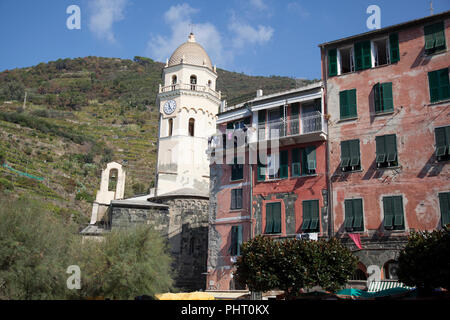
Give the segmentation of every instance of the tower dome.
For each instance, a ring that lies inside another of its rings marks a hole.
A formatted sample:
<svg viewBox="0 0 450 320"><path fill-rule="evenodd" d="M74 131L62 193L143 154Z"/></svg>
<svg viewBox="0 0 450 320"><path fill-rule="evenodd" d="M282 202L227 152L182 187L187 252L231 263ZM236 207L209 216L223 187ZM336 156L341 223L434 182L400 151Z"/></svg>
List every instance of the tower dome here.
<svg viewBox="0 0 450 320"><path fill-rule="evenodd" d="M196 42L195 37L192 32L189 36L188 41L179 46L174 52L170 58L168 64L169 67L177 65L182 63L194 65L207 67L208 69L213 70L211 60L206 52L202 46Z"/></svg>

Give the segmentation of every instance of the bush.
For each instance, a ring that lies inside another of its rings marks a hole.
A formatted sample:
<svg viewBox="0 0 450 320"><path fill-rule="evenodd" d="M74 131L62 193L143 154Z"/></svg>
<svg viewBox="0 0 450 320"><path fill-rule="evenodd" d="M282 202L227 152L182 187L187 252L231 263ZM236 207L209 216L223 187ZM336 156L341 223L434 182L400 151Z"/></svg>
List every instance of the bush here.
<svg viewBox="0 0 450 320"><path fill-rule="evenodd" d="M398 276L400 281L409 286L416 286L423 292L430 292L432 289L441 287L450 290L450 232L447 227L442 230L435 230L431 232L414 232L409 235L407 245L401 252L398 260L399 264Z"/></svg>

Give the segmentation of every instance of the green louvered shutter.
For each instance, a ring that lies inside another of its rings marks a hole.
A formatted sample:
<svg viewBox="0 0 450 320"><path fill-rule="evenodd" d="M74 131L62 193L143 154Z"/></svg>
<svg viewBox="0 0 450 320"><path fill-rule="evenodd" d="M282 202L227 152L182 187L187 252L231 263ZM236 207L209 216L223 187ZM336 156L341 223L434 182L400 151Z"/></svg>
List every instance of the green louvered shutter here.
<svg viewBox="0 0 450 320"><path fill-rule="evenodd" d="M371 43L370 41L366 41L362 43L363 64L363 69L367 69L372 67L371 54Z"/></svg>
<svg viewBox="0 0 450 320"><path fill-rule="evenodd" d="M304 149L306 154L306 161L307 166L308 174L314 173L313 171L317 170L316 169L316 147L312 146Z"/></svg>
<svg viewBox="0 0 450 320"><path fill-rule="evenodd" d="M360 43L355 43L354 47L355 61L355 69L356 71L364 69L363 68L363 52L362 43L358 42Z"/></svg>
<svg viewBox="0 0 450 320"><path fill-rule="evenodd" d="M448 67L444 69L438 70L439 86L439 100L445 100L450 98L450 91L449 78Z"/></svg>
<svg viewBox="0 0 450 320"><path fill-rule="evenodd" d="M342 91L339 93L340 99L340 118L343 119L348 118L349 116L349 109L348 96L347 92L349 91Z"/></svg>
<svg viewBox="0 0 450 320"><path fill-rule="evenodd" d="M426 50L430 50L434 48L435 46L434 26L435 25L429 25L424 27L425 41L425 48Z"/></svg>
<svg viewBox="0 0 450 320"><path fill-rule="evenodd" d="M301 149L300 149L297 148L292 150L292 165L291 172L292 176L300 176L301 174Z"/></svg>
<svg viewBox="0 0 450 320"><path fill-rule="evenodd" d="M440 193L439 195L439 199L441 215L441 222L442 226L446 226L446 225L450 224L450 192L446 192L448 193Z"/></svg>
<svg viewBox="0 0 450 320"><path fill-rule="evenodd" d="M435 44L435 48L438 49L445 48L446 43L445 42L445 31L444 24L443 22L439 22L434 25L434 30Z"/></svg>
<svg viewBox="0 0 450 320"><path fill-rule="evenodd" d="M374 97L375 109L375 113L378 113L383 111L381 97L381 88L380 83L378 83L374 85L373 89Z"/></svg>
<svg viewBox="0 0 450 320"><path fill-rule="evenodd" d="M243 236L242 225L238 225L236 228L236 239L237 237L236 246L236 255L240 255L240 247L243 241L242 240Z"/></svg>
<svg viewBox="0 0 450 320"><path fill-rule="evenodd" d="M318 231L319 227L319 201L317 200L312 200L310 201L311 215L311 219L310 230L313 231Z"/></svg>
<svg viewBox="0 0 450 320"><path fill-rule="evenodd" d="M232 226L231 229L231 242L230 249L229 251L232 256L237 255L237 249L236 251L237 245L237 228L236 226Z"/></svg>
<svg viewBox="0 0 450 320"><path fill-rule="evenodd" d="M269 234L272 233L273 233L273 208L271 203L267 203L269 204L266 204L266 224L265 233Z"/></svg>
<svg viewBox="0 0 450 320"><path fill-rule="evenodd" d="M310 201L304 201L302 202L303 220L301 229L304 231L305 231L309 230L311 222L311 205Z"/></svg>
<svg viewBox="0 0 450 320"><path fill-rule="evenodd" d="M440 76L438 71L428 72L429 85L430 97L430 101L433 102L439 101L439 91L440 93L439 86L439 80Z"/></svg>
<svg viewBox="0 0 450 320"><path fill-rule="evenodd" d="M404 227L404 216L403 209L402 196L395 196L394 198L393 196L394 208L394 227L397 229L403 229Z"/></svg>
<svg viewBox="0 0 450 320"><path fill-rule="evenodd" d="M436 150L436 156L439 157L445 156L449 151L448 148L449 148L448 143L449 145L450 141L447 141L449 137L447 137L446 133L446 129L450 127L450 126L448 127L444 127L436 128L435 130Z"/></svg>
<svg viewBox="0 0 450 320"><path fill-rule="evenodd" d="M300 124L299 117L299 103L294 103L291 108L290 125L290 134L292 135L299 134L299 122Z"/></svg>
<svg viewBox="0 0 450 320"><path fill-rule="evenodd" d="M340 163L341 168L345 168L349 166L351 158L350 151L350 141L342 141L341 144L341 165Z"/></svg>
<svg viewBox="0 0 450 320"><path fill-rule="evenodd" d="M352 89L347 91L348 107L349 117L356 117L357 115L357 100L356 89Z"/></svg>
<svg viewBox="0 0 450 320"><path fill-rule="evenodd" d="M329 68L328 70L330 78L332 76L336 76L337 74L337 49L332 49L328 51L328 53Z"/></svg>
<svg viewBox="0 0 450 320"><path fill-rule="evenodd" d="M281 233L281 203L277 202L279 203L272 203L272 207L273 225L273 233Z"/></svg>
<svg viewBox="0 0 450 320"><path fill-rule="evenodd" d="M289 169L288 160L288 151L286 150L280 152L280 178L288 178L288 167Z"/></svg>
<svg viewBox="0 0 450 320"><path fill-rule="evenodd" d="M387 156L385 146L385 136L377 136L376 139L376 162L377 164L384 163L386 160Z"/></svg>
<svg viewBox="0 0 450 320"><path fill-rule="evenodd" d="M386 160L388 162L396 162L397 160L397 152L396 135L386 135L385 138L385 145L387 157Z"/></svg>
<svg viewBox="0 0 450 320"><path fill-rule="evenodd" d="M382 102L383 108L382 108L384 112L393 110L393 99L392 86L392 82L387 82L389 83L383 83L381 84Z"/></svg>
<svg viewBox="0 0 450 320"><path fill-rule="evenodd" d="M258 141L264 141L266 136L265 130L266 118L266 110L262 110L258 111Z"/></svg>
<svg viewBox="0 0 450 320"><path fill-rule="evenodd" d="M353 205L353 217L354 215L353 227L355 231L361 231L364 229L363 224L363 214L362 199L353 199L352 203Z"/></svg>
<svg viewBox="0 0 450 320"><path fill-rule="evenodd" d="M389 41L390 57L390 61L391 63L395 63L399 61L400 59L399 45L398 34L396 33L394 33L389 35Z"/></svg>
<svg viewBox="0 0 450 320"><path fill-rule="evenodd" d="M383 201L384 219L384 227L387 228L392 228L393 226L394 210L393 197L383 197Z"/></svg>
<svg viewBox="0 0 450 320"><path fill-rule="evenodd" d="M353 211L353 204L352 200L346 200L344 201L345 209L345 216L344 227L347 229L352 229L353 227L354 216Z"/></svg>
<svg viewBox="0 0 450 320"><path fill-rule="evenodd" d="M350 151L350 166L355 167L359 165L360 163L360 156L359 139L355 140L353 140L349 141Z"/></svg>

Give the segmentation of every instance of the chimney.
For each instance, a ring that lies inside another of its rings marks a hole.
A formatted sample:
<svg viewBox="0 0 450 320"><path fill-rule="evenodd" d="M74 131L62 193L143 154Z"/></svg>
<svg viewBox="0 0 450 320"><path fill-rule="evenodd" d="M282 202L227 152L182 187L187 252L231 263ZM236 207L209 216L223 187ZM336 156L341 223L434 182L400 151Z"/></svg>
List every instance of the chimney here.
<svg viewBox="0 0 450 320"><path fill-rule="evenodd" d="M263 90L262 89L258 89L256 92L256 96L257 98L263 96Z"/></svg>

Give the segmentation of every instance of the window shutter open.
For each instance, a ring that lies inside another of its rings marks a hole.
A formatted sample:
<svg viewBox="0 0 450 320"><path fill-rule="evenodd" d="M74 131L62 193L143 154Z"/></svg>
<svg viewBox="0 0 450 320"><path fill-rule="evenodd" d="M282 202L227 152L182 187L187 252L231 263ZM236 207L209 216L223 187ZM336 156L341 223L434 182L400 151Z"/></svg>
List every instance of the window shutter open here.
<svg viewBox="0 0 450 320"><path fill-rule="evenodd" d="M439 75L438 71L428 72L429 85L430 95L430 101L433 102L439 101Z"/></svg>
<svg viewBox="0 0 450 320"><path fill-rule="evenodd" d="M344 227L347 229L352 229L353 227L353 222L354 218L353 211L353 207L352 200L346 200L344 201L345 209L345 218Z"/></svg>
<svg viewBox="0 0 450 320"><path fill-rule="evenodd" d="M435 46L434 26L435 25L429 25L424 27L425 41L425 48L426 50L430 50L434 48Z"/></svg>
<svg viewBox="0 0 450 320"><path fill-rule="evenodd" d="M311 209L310 202L308 201L304 201L302 202L303 220L301 229L304 231L308 230L310 226L311 220Z"/></svg>
<svg viewBox="0 0 450 320"><path fill-rule="evenodd" d="M329 71L329 76L336 76L337 74L337 49L332 49L328 51Z"/></svg>
<svg viewBox="0 0 450 320"><path fill-rule="evenodd" d="M443 22L439 22L434 25L434 36L435 42L434 44L435 48L439 48L445 46L445 33L444 24Z"/></svg>
<svg viewBox="0 0 450 320"><path fill-rule="evenodd" d="M384 197L383 199L384 219L384 227L387 228L392 228L393 226L394 211L393 204L393 197Z"/></svg>
<svg viewBox="0 0 450 320"><path fill-rule="evenodd" d="M355 69L356 71L364 69L363 68L363 59L362 44L360 43L355 43L354 47L355 61Z"/></svg>
<svg viewBox="0 0 450 320"><path fill-rule="evenodd" d="M375 112L377 113L382 111L381 96L381 92L380 83L378 83L374 85L373 90L374 96Z"/></svg>
<svg viewBox="0 0 450 320"><path fill-rule="evenodd" d="M316 169L316 150L315 146L310 146L312 147L307 147L305 150L307 157L306 155L308 173L310 173Z"/></svg>
<svg viewBox="0 0 450 320"><path fill-rule="evenodd" d="M441 215L441 222L442 226L446 226L446 225L450 224L450 192L446 192L448 193L440 193L439 195L439 199Z"/></svg>
<svg viewBox="0 0 450 320"><path fill-rule="evenodd" d="M350 166L354 167L359 165L360 161L360 157L359 140L351 140L350 142L349 140L350 152L350 157L351 161L350 162Z"/></svg>
<svg viewBox="0 0 450 320"><path fill-rule="evenodd" d="M395 162L397 159L397 152L396 139L396 135L386 135L385 138L385 145L387 156L386 161L389 162Z"/></svg>
<svg viewBox="0 0 450 320"><path fill-rule="evenodd" d="M444 156L449 152L448 150L448 146L449 142L446 140L448 139L446 136L446 131L450 131L450 126L448 127L444 127L436 128L435 130L436 150L436 156L439 157ZM445 129L449 128L449 130Z"/></svg>
<svg viewBox="0 0 450 320"><path fill-rule="evenodd" d="M353 217L354 215L353 228L356 230L363 230L363 214L362 199L355 199L351 202L353 202Z"/></svg>
<svg viewBox="0 0 450 320"><path fill-rule="evenodd" d="M231 229L231 241L230 250L229 250L231 255L233 256L237 255L237 226L232 226Z"/></svg>
<svg viewBox="0 0 450 320"><path fill-rule="evenodd" d="M273 233L281 233L281 203L277 202L279 203L272 203L272 207L273 225Z"/></svg>
<svg viewBox="0 0 450 320"><path fill-rule="evenodd" d="M386 160L385 140L385 136L377 136L376 139L376 163L384 163Z"/></svg>
<svg viewBox="0 0 450 320"><path fill-rule="evenodd" d="M403 210L402 197L400 196L395 196L394 198L393 196L394 208L394 226L397 227L402 227L403 225Z"/></svg>
<svg viewBox="0 0 450 320"><path fill-rule="evenodd" d="M396 33L394 33L389 35L389 39L390 57L390 61L391 63L395 63L399 61L400 60L399 43L398 38L398 34Z"/></svg>
<svg viewBox="0 0 450 320"><path fill-rule="evenodd" d="M382 83L381 86L381 90L382 96L381 94L383 101L382 100L383 107L383 111L386 111L393 110L393 101L392 86L392 82L387 82L389 83Z"/></svg>
<svg viewBox="0 0 450 320"><path fill-rule="evenodd" d="M311 215L311 219L310 228L308 228L312 231L317 231L317 230L319 226L319 201L317 200L312 200L311 202L310 200Z"/></svg>
<svg viewBox="0 0 450 320"><path fill-rule="evenodd" d="M349 166L351 157L350 154L350 142L348 141L342 141L341 144L341 165L340 163L341 168L344 168Z"/></svg>
<svg viewBox="0 0 450 320"><path fill-rule="evenodd" d="M349 105L348 100L347 91L341 91L339 95L340 97L340 117L343 118L347 118L349 115Z"/></svg>
<svg viewBox="0 0 450 320"><path fill-rule="evenodd" d="M238 225L236 228L236 239L237 237L236 244L236 255L240 256L240 245L241 245L243 241L242 242L243 234L242 229L242 225Z"/></svg>
<svg viewBox="0 0 450 320"><path fill-rule="evenodd" d="M371 54L371 43L370 41L366 41L362 43L363 61L363 69L367 69L372 67Z"/></svg>
<svg viewBox="0 0 450 320"><path fill-rule="evenodd" d="M266 224L265 233L272 233L273 231L273 216L272 203L271 205L270 203L266 205Z"/></svg>

